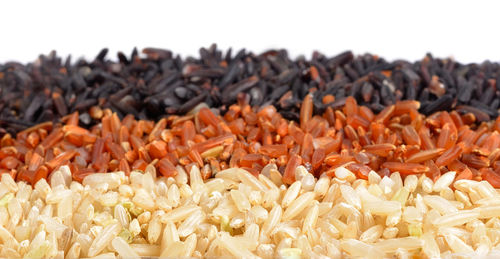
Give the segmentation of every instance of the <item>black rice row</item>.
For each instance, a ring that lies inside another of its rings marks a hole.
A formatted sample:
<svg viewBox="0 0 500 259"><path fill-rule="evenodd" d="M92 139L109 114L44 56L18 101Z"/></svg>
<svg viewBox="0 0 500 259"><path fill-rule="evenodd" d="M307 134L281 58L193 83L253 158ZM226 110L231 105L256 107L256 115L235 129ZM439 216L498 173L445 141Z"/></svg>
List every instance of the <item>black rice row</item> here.
<svg viewBox="0 0 500 259"><path fill-rule="evenodd" d="M135 48L129 57L120 51L116 62L107 58L108 50L104 49L91 61L81 59L73 62L70 56L63 60L52 51L48 56L42 55L33 63L23 64L12 62L0 64L0 136L8 132L14 133L43 121L58 121L61 117L79 110L81 125L89 126L96 123L88 113L90 107L110 108L121 116L132 114L138 118L158 120L161 116L185 113L202 101L224 113L229 105L239 101L246 101L255 106L272 104L288 119L298 120L301 100L309 93L313 93L314 112L319 113L329 106L338 107L343 105L347 96L354 96L360 105L366 105L377 112L399 100L414 99L421 101L420 113L429 114L441 110L455 109L463 113L472 112L480 122L497 116L500 100L500 64L486 61L481 64L462 64L450 59L439 59L427 54L421 61L413 62L398 60L390 62L375 55L367 54L356 56L349 51L330 57L314 51L310 59L302 56L291 60L286 50L270 50L260 54L255 54L244 49L237 52L218 50L215 44L207 48L200 48L199 58L181 57L168 50L152 48L143 49L141 55Z"/></svg>

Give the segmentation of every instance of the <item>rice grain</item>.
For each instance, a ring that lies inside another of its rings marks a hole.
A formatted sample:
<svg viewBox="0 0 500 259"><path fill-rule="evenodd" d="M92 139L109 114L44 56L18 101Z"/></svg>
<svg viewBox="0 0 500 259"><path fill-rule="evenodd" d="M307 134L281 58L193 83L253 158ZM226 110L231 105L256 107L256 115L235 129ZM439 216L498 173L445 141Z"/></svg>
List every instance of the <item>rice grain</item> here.
<svg viewBox="0 0 500 259"><path fill-rule="evenodd" d="M293 201L288 208L284 211L282 220L286 221L291 219L297 215L304 210L314 198L315 196L316 195L312 192L306 192Z"/></svg>
<svg viewBox="0 0 500 259"><path fill-rule="evenodd" d="M140 258L140 257L128 243L124 241L121 237L115 237L111 242L112 246L118 253L121 257L128 258Z"/></svg>
<svg viewBox="0 0 500 259"><path fill-rule="evenodd" d="M104 228L101 232L95 239L92 243L88 251L88 255L89 257L93 257L99 254L118 234L120 230L121 226L117 223L113 223Z"/></svg>

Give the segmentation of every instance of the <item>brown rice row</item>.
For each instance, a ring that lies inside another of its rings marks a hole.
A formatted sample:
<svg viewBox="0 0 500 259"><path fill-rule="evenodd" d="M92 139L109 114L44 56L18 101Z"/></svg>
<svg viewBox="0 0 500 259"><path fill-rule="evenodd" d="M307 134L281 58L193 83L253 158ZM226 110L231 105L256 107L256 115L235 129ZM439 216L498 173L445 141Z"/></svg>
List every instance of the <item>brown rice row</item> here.
<svg viewBox="0 0 500 259"><path fill-rule="evenodd" d="M317 180L300 165L295 172L297 181L288 187L282 184L280 175L275 166L270 163L257 178L243 169L233 168L219 172L215 177L204 182L198 168L193 166L188 173L181 167L177 167L178 175L174 178L157 178L155 169L150 164L144 172L134 171L128 177L122 172L89 175L81 184L72 180L69 168L64 166L52 174L48 184L43 178L33 187L23 182L15 183L9 174L2 174L0 184L0 257L61 258L96 257L234 257L341 258L347 256L373 258L396 256L402 258L418 255L429 258L460 256L500 256L500 195L487 181L455 180L455 172L448 172L435 182L425 176L408 175L403 181L398 173L382 178L374 172L370 172L368 180L357 179L353 173L342 167L337 168L333 179L324 175Z"/></svg>

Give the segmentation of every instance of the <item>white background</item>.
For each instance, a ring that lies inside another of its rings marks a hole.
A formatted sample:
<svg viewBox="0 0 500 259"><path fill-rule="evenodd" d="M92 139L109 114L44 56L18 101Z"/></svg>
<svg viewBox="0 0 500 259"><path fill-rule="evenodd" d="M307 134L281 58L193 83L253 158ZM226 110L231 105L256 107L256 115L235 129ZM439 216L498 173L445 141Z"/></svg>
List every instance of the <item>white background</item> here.
<svg viewBox="0 0 500 259"><path fill-rule="evenodd" d="M277 47L288 49L292 56L303 54L309 57L314 49L331 56L348 49L358 54L370 52L391 60L399 58L414 60L422 58L428 51L439 57L453 56L459 62L481 62L485 60L500 61L500 5L494 2L476 1L345 1L334 2L318 1L293 2L289 1L161 1L65 1L3 1L0 6L0 62L14 60L24 62L32 61L41 53L46 53L54 49L64 56L72 54L73 58L83 57L93 58L103 46L111 48L108 57L115 59L117 50L124 51L128 56L134 46L141 48L149 46L167 48L183 56L190 55L198 56L198 48L215 42L223 49L230 47L237 49L244 47L255 52Z"/></svg>

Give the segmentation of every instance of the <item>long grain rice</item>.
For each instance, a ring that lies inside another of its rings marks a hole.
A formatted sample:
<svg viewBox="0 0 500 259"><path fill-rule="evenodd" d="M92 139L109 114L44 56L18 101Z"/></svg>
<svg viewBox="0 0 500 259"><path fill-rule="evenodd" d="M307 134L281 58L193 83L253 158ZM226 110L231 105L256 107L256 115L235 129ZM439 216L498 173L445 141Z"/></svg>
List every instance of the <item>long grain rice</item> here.
<svg viewBox="0 0 500 259"><path fill-rule="evenodd" d="M193 257L210 256L227 257L325 257L360 256L368 258L422 256L433 258L459 253L463 255L495 255L500 253L500 195L489 183L466 180L453 181L454 173L445 174L430 187L426 177L409 176L403 181L399 174L381 178L370 173L367 180L350 179L351 172L345 168L336 170L342 179L322 176L310 186L304 188L308 174L300 169L299 180L287 187L263 175L256 177L242 169L227 169L219 172L215 178L204 181L198 168L193 165L187 174L180 166L176 178L157 178L153 167L148 167L145 173L135 170L127 177L122 172L91 175L83 180L83 185L67 180L68 168L64 167L54 172L49 184L43 179L32 188L23 182L14 182L9 174L2 175L0 205L0 257L98 257ZM269 166L269 176L276 168Z"/></svg>

